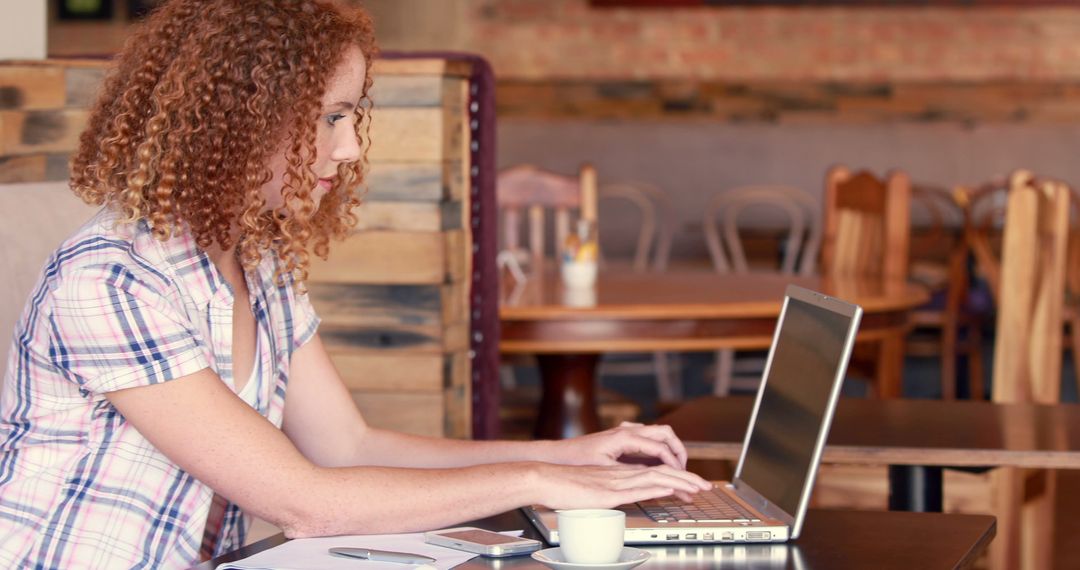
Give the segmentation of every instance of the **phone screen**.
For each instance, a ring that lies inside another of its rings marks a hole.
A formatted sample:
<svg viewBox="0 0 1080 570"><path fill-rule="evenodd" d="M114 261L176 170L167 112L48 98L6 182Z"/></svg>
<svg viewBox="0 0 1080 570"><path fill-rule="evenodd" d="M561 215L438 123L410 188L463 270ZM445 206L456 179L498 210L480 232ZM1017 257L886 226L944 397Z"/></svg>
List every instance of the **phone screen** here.
<svg viewBox="0 0 1080 570"><path fill-rule="evenodd" d="M487 531L477 530L464 530L451 532L439 533L439 536L471 542L484 545L496 545L522 541L517 537L509 536Z"/></svg>

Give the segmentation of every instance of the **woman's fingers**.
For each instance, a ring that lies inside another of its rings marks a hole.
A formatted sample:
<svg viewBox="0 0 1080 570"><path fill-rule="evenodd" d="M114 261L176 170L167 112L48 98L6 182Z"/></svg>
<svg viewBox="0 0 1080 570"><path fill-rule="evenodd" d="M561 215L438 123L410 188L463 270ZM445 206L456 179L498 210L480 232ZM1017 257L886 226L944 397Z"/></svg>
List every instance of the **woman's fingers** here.
<svg viewBox="0 0 1080 570"><path fill-rule="evenodd" d="M677 462L672 466L685 468L687 460L687 452L685 446L682 442L675 434L671 427L666 425L648 425L635 424L624 427L631 428L633 433L660 443L666 446Z"/></svg>
<svg viewBox="0 0 1080 570"><path fill-rule="evenodd" d="M624 489L633 487L660 486L689 494L712 488L712 484L695 474L664 465L640 470L622 472L622 476L613 478L612 482L616 487Z"/></svg>
<svg viewBox="0 0 1080 570"><path fill-rule="evenodd" d="M711 488L712 484L693 473L666 465L647 467L640 465L617 464L606 466L590 466L574 467L549 465L556 470L551 473L557 476L550 480L551 501L548 505L553 508L568 508L611 507L626 503L674 495L683 501L690 502L693 495L703 490Z"/></svg>
<svg viewBox="0 0 1080 570"><path fill-rule="evenodd" d="M667 444L648 438L634 435L630 437L623 447L623 454L636 454L649 456L658 459L664 464L674 468L681 469L684 465Z"/></svg>
<svg viewBox="0 0 1080 570"><path fill-rule="evenodd" d="M638 423L622 422L620 429L624 431L626 437L630 437L638 448L635 452L644 453L678 469L686 469L686 462L687 458L686 447L675 434L670 425L645 425ZM648 445L644 442L651 442L653 445Z"/></svg>

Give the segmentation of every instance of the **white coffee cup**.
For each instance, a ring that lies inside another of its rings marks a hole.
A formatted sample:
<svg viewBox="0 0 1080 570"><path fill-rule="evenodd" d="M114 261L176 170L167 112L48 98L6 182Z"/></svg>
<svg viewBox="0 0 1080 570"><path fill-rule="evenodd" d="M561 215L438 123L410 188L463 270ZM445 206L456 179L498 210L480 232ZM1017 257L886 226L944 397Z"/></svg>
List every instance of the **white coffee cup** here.
<svg viewBox="0 0 1080 570"><path fill-rule="evenodd" d="M617 562L622 552L625 528L625 515L623 511L608 509L574 509L557 511L557 516L560 546L564 561L577 564L607 564Z"/></svg>

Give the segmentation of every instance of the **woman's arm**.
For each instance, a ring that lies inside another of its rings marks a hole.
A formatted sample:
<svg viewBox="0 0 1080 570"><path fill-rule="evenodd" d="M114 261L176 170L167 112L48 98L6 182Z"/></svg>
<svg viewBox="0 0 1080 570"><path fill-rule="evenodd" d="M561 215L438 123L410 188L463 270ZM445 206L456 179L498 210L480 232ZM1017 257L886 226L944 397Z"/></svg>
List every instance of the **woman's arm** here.
<svg viewBox="0 0 1080 570"><path fill-rule="evenodd" d="M540 461L572 465L613 465L624 455L653 457L676 469L685 468L686 449L669 427L626 423L615 429L569 440L525 442L515 441L470 441L416 436L369 427L364 422L317 335L293 354L283 429L309 459L321 465L372 465L410 467L454 467L515 461Z"/></svg>
<svg viewBox="0 0 1080 570"><path fill-rule="evenodd" d="M110 392L106 396L132 425L177 465L251 513L277 524L291 537L355 533L400 532L436 528L487 516L532 503L561 508L608 506L681 492L692 493L709 485L692 474L666 467L614 466L574 467L535 462L515 462L446 469L411 469L380 467L324 467L309 461L284 434L234 395L211 370L207 369L163 383ZM325 439L336 440L336 433L325 433Z"/></svg>

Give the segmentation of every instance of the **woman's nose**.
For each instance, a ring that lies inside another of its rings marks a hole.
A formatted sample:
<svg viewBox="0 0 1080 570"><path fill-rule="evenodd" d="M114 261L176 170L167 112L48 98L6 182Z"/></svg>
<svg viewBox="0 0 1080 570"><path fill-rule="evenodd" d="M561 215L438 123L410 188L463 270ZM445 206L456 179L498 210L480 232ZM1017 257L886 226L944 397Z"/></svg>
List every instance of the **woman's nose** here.
<svg viewBox="0 0 1080 570"><path fill-rule="evenodd" d="M361 155L361 150L359 137L352 128L340 128L340 135L335 137L334 147L331 153L331 159L338 162L353 162L359 160Z"/></svg>

